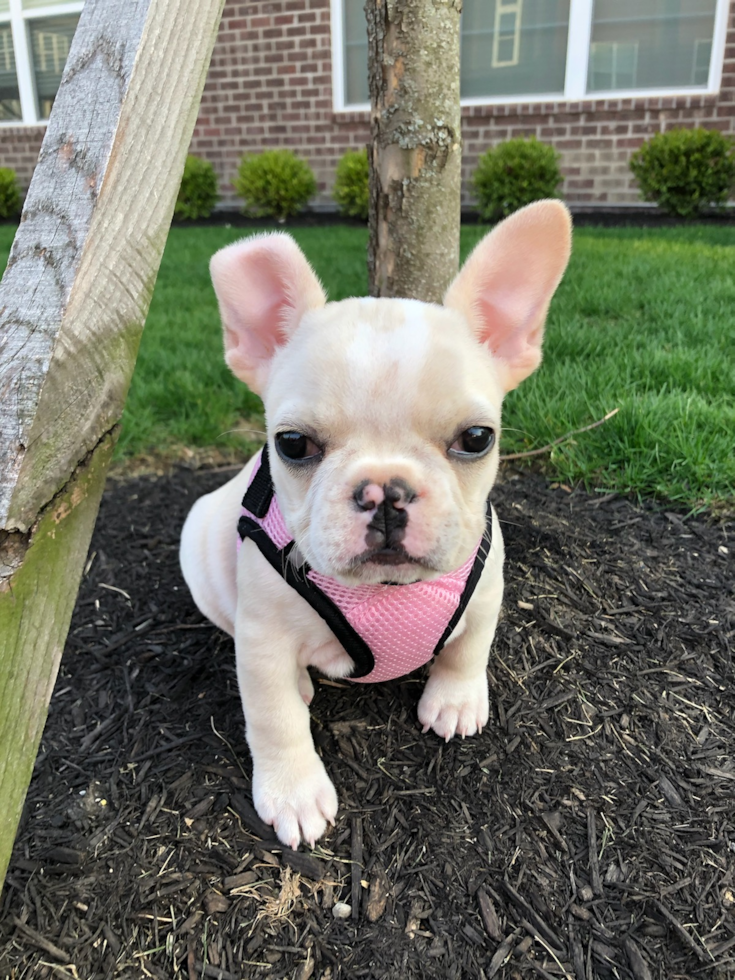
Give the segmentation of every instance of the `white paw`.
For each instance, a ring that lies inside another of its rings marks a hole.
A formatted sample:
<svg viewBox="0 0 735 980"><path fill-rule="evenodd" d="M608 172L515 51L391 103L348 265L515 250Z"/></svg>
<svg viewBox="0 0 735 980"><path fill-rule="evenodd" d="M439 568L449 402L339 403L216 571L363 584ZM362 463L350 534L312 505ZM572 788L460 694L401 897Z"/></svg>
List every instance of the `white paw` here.
<svg viewBox="0 0 735 980"><path fill-rule="evenodd" d="M312 750L279 761L262 764L254 762L253 775L253 798L255 807L262 820L273 826L279 840L295 850L302 839L312 845L324 833L328 822L333 825L338 806L336 791L319 757Z"/></svg>
<svg viewBox="0 0 735 980"><path fill-rule="evenodd" d="M489 714L489 701L487 676L485 672L469 679L461 679L435 665L428 680L418 706L418 717L424 732L433 729L436 734L448 741L456 734L466 737L480 732L487 723Z"/></svg>

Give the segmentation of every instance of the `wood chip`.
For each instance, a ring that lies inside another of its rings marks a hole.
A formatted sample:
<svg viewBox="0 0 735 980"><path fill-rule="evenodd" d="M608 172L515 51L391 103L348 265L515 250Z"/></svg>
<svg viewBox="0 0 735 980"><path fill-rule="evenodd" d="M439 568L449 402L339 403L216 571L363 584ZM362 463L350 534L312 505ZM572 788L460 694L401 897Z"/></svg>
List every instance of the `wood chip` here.
<svg viewBox="0 0 735 980"><path fill-rule="evenodd" d="M634 940L629 937L625 937L623 944L631 970L634 974L635 980L652 980L652 976L651 972Z"/></svg>
<svg viewBox="0 0 735 980"><path fill-rule="evenodd" d="M378 921L385 912L390 890L389 880L381 865L375 865L372 870L370 878L366 911L366 916L369 922L373 923Z"/></svg>
<svg viewBox="0 0 735 980"><path fill-rule="evenodd" d="M520 933L520 930L516 930L506 937L498 947L491 959L486 972L487 980L492 980L497 974L511 954L513 948Z"/></svg>
<svg viewBox="0 0 735 980"><path fill-rule="evenodd" d="M230 908L230 900L226 897L210 889L204 896L204 903L207 914L212 915L225 912Z"/></svg>
<svg viewBox="0 0 735 980"><path fill-rule="evenodd" d="M359 916L362 888L361 882L362 878L363 844L362 818L358 815L353 815L351 822L351 885L352 919L357 920Z"/></svg>
<svg viewBox="0 0 735 980"><path fill-rule="evenodd" d="M477 898L480 909L482 919L486 930L488 934L494 941L499 942L502 940L502 933L499 920L494 903L483 888L479 888L477 892Z"/></svg>
<svg viewBox="0 0 735 980"><path fill-rule="evenodd" d="M593 893L598 896L604 896L604 891L602 881L600 874L598 857L596 823L596 819L594 810L588 807L587 816L588 854L591 882Z"/></svg>

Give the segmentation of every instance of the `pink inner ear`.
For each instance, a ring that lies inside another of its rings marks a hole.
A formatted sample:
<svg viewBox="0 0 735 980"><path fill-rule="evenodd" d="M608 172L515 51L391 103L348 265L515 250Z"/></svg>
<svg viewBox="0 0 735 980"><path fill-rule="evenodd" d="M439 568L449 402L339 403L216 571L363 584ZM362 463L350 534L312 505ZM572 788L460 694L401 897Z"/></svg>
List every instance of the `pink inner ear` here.
<svg viewBox="0 0 735 980"><path fill-rule="evenodd" d="M266 263L256 262L242 275L240 284L243 300L248 296L246 313L226 300L227 315L224 322L226 352L239 350L244 354L256 359L270 357L286 338L289 318L294 312L293 305L287 300L283 286L272 269L258 267Z"/></svg>
<svg viewBox="0 0 735 980"><path fill-rule="evenodd" d="M286 294L286 289L277 271L268 261L268 256L254 256L243 270L238 284L239 304L234 304L231 299L223 299L223 317L226 361L233 372L255 390L261 389L265 365L269 362L276 350L287 339L289 319L293 319L295 311Z"/></svg>
<svg viewBox="0 0 735 980"><path fill-rule="evenodd" d="M569 258L571 225L568 210L558 201L541 201L520 210L500 224L479 243L447 291L444 304L464 312L478 339L494 354L505 391L514 388L540 364L545 319L551 298L560 280Z"/></svg>
<svg viewBox="0 0 735 980"><path fill-rule="evenodd" d="M219 302L223 324L226 361L238 378L260 393L267 377L270 362L277 348L284 344L307 310L323 305L326 300L318 280L295 242L288 235L276 234L255 237L227 247L216 254L211 261L212 278Z"/></svg>
<svg viewBox="0 0 735 980"><path fill-rule="evenodd" d="M267 359L273 351L268 348L259 335L255 334L242 334L225 327L224 335L225 339L225 353L229 364L234 357L244 365L253 364L258 361ZM231 367L235 370L235 365L231 362Z"/></svg>
<svg viewBox="0 0 735 980"><path fill-rule="evenodd" d="M482 325L479 339L488 346L494 355L510 361L521 355L530 347L539 347L543 332L542 325L538 324L540 305L533 296L519 292L513 293L501 288L493 291L491 295L480 295L474 305L478 322Z"/></svg>
<svg viewBox="0 0 735 980"><path fill-rule="evenodd" d="M490 296L481 294L473 305L477 323L481 324L477 338L488 347L498 362L502 382L506 391L512 390L525 378L538 368L542 360L541 346L547 304L540 303L530 290L528 295L521 291L511 292L502 288L494 291Z"/></svg>
<svg viewBox="0 0 735 980"><path fill-rule="evenodd" d="M243 342L259 356L272 354L276 347L283 343L289 322L294 313L294 304L281 270L274 264L272 255L262 251L248 256L247 262L243 262L237 270L238 278L236 295L230 295L224 301L229 313L226 332L234 347L243 347Z"/></svg>

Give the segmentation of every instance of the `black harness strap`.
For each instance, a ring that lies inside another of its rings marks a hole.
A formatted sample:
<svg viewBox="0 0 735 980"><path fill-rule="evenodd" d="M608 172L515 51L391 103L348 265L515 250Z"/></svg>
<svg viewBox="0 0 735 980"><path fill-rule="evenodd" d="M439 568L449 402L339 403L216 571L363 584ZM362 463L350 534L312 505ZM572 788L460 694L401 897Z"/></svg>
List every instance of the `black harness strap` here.
<svg viewBox="0 0 735 980"><path fill-rule="evenodd" d="M280 550L260 525L246 515L242 515L237 526L240 539L250 538L272 567L298 594L302 596L324 621L355 663L355 670L350 676L352 680L365 677L374 670L375 660L372 650L351 625L339 607L314 583L307 577L311 569L307 562L297 567L289 560L295 542L291 541ZM437 656L453 632L467 607L481 576L492 541L492 508L488 499L485 531L457 608L432 654ZM242 501L242 507L262 520L267 515L274 493L270 471L267 445L262 452L260 465Z"/></svg>
<svg viewBox="0 0 735 980"><path fill-rule="evenodd" d="M492 506L488 497L486 508L486 527L471 570L457 608L445 630L434 651L433 657L439 653L455 629L466 609L480 579L492 542Z"/></svg>
<svg viewBox="0 0 735 980"><path fill-rule="evenodd" d="M274 489L270 469L268 449L267 443L262 450L260 464L246 492L242 502L243 507L258 518L263 519L267 515L274 493Z"/></svg>
<svg viewBox="0 0 735 980"><path fill-rule="evenodd" d="M259 524L243 514L239 519L238 530L241 539L250 538L269 563L298 594L302 596L324 621L355 663L355 670L350 676L357 679L366 676L374 669L375 661L370 647L354 629L341 611L326 594L307 577L310 567L307 562L295 568L289 557L295 542L290 542L280 550Z"/></svg>

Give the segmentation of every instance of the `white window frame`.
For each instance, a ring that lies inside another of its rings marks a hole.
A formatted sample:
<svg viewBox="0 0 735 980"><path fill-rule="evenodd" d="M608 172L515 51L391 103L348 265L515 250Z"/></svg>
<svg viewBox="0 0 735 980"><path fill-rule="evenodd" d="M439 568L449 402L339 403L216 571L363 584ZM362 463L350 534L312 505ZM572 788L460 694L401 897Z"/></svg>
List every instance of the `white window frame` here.
<svg viewBox="0 0 735 980"><path fill-rule="evenodd" d="M520 54L520 38L522 18L522 10L523 0L497 0L493 39L493 46L491 63L493 68L511 67L518 65ZM500 41L506 41L511 35L513 40L513 51L510 59L502 60L499 55ZM503 16L514 15L514 25L512 34L501 34L501 24Z"/></svg>
<svg viewBox="0 0 735 980"><path fill-rule="evenodd" d="M543 102L586 102L613 99L645 99L666 97L716 95L720 89L723 67L728 17L732 0L717 0L712 43L712 55L707 86L685 86L651 89L635 89L586 92L594 0L570 0L569 25L564 93L539 93L514 96L481 96L461 99L462 106L523 104ZM344 82L343 0L330 0L331 8L332 71L333 108L335 113L370 111L370 103L347 104Z"/></svg>
<svg viewBox="0 0 735 980"><path fill-rule="evenodd" d="M27 24L33 20L59 17L81 13L84 5L83 0L71 0L65 3L43 6L27 10L22 9L22 0L9 0L9 14L0 14L0 24L10 24L13 43L22 119L18 120L0 120L0 129L47 125L48 120L39 118L38 114L30 35Z"/></svg>

